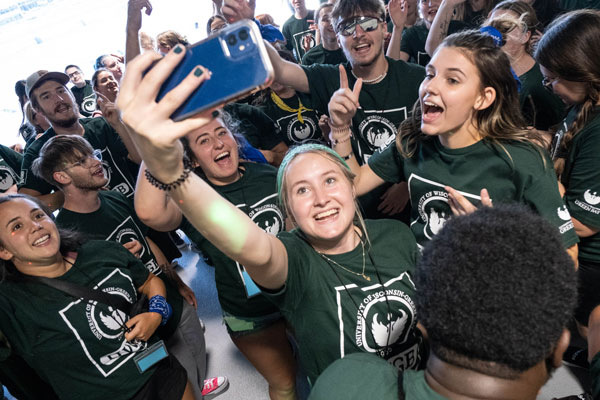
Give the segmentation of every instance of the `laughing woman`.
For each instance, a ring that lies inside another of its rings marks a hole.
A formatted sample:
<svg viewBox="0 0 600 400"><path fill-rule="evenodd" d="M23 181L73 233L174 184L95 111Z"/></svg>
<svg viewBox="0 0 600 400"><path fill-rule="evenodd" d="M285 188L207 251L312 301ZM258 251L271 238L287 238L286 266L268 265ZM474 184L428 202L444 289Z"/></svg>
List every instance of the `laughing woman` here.
<svg viewBox="0 0 600 400"><path fill-rule="evenodd" d="M225 324L232 341L268 382L271 399L295 399L295 383L296 369L292 349L287 337L285 322L277 307L264 297L258 288L249 277L243 266L227 256L214 246L184 218L181 211L173 201L169 199L168 193L153 186L144 175L139 174L135 196L135 206L137 214L144 223L157 230L168 231L180 228L211 262L215 267L215 278L219 300L223 311ZM274 235L284 229L284 217L277 204L276 179L276 169L269 165L239 161L239 145L230 129L232 125L230 115L223 112L210 123L187 134L183 139L186 155L196 166L195 173L203 178L213 189L247 215L261 228Z"/></svg>
<svg viewBox="0 0 600 400"><path fill-rule="evenodd" d="M516 83L511 72L508 58L489 36L475 31L466 31L449 36L436 51L426 69L427 75L420 87L418 100L412 114L400 127L395 144L370 158L369 163L361 167L350 157L349 164L357 176L355 185L359 196L385 182L408 182L412 207L411 228L421 246L431 239L453 214L466 214L482 204L491 206L492 202L517 202L524 203L556 225L562 234L565 247L575 254L577 238L558 191L558 185L549 160L541 148L534 144L532 134L527 130L520 112ZM359 84L351 91L346 84L332 96L329 106L334 148L343 157L351 153L349 124L358 106Z"/></svg>
<svg viewBox="0 0 600 400"><path fill-rule="evenodd" d="M145 349L158 341L153 331L169 316L166 308L156 309L157 302L165 303L165 288L163 282L147 271L143 264L121 245L104 241L91 241L81 245L71 232L59 231L48 213L35 199L25 195L14 194L0 197L0 331L4 333L14 353L25 360L34 370L50 384L61 399L193 399L184 368L171 356L153 365L141 373L133 360L140 357L147 361ZM141 292L150 298L150 312L142 313L130 318L110 300L106 304L73 297L39 279L47 277L49 281L103 291L109 298L117 298L133 304Z"/></svg>
<svg viewBox="0 0 600 400"><path fill-rule="evenodd" d="M277 305L291 326L299 345L299 358L309 378L313 382L330 363L352 352L369 352L381 356L401 369L417 367L421 360L422 336L416 327L417 317L412 297L415 289L411 278L417 252L415 240L408 228L396 221L384 220L362 222L356 206L353 175L340 157L326 147L314 144L300 146L286 155L277 175L279 195L288 216L298 228L272 236L260 228L243 212L229 203L207 183L183 164L183 147L178 139L210 123L213 117L210 112L181 122L174 122L168 118L175 106L205 80L210 78L210 73L200 67L157 104L155 98L161 84L184 55L182 49L175 49L143 77L143 72L159 57L147 53L130 62L118 102L124 121L132 130L155 185L166 190L185 216L203 236L228 256L244 266L252 278Z"/></svg>

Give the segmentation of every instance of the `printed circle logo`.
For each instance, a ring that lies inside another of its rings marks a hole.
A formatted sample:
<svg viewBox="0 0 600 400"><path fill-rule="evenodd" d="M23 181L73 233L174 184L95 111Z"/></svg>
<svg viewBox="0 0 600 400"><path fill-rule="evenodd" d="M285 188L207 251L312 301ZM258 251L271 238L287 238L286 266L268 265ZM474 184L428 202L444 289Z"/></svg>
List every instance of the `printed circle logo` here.
<svg viewBox="0 0 600 400"><path fill-rule="evenodd" d="M122 325L128 320L127 315L122 311L99 302L95 302L87 305L86 308L86 314L88 314L90 327L93 327L103 337L109 339L118 339L123 333ZM130 303L132 303L132 300L129 294L123 289L116 287L102 289L102 291L111 295L117 295L122 297Z"/></svg>
<svg viewBox="0 0 600 400"><path fill-rule="evenodd" d="M593 192L589 189L585 191L584 195L584 199L588 204L592 205L596 205L600 203L600 196L598 196L597 192Z"/></svg>
<svg viewBox="0 0 600 400"><path fill-rule="evenodd" d="M103 168L104 175L107 179L107 186L110 184L111 180L111 170L110 166L107 161L103 160L105 155L103 151L102 169Z"/></svg>
<svg viewBox="0 0 600 400"><path fill-rule="evenodd" d="M311 118L303 117L304 124L299 121L297 117L294 117L292 121L288 124L287 129L287 135L290 141L297 143L302 143L309 139L313 137L316 131L316 126L315 122Z"/></svg>
<svg viewBox="0 0 600 400"><path fill-rule="evenodd" d="M363 138L365 138L370 145L376 149L383 149L395 138L396 130L393 124L389 120L378 115L371 115L364 119L359 126L359 130Z"/></svg>
<svg viewBox="0 0 600 400"><path fill-rule="evenodd" d="M284 229L284 221L282 213L276 205L272 204L266 204L253 210L249 215L253 222L266 232L275 235Z"/></svg>
<svg viewBox="0 0 600 400"><path fill-rule="evenodd" d="M405 293L400 290L394 290L386 289L386 294L383 290L371 294L363 300L361 305L362 315L358 312L357 317L356 336L358 345L363 347L367 351L373 353L393 344L401 344L407 341L411 327L414 321L414 310L412 306L412 301ZM389 301L389 314L387 303Z"/></svg>
<svg viewBox="0 0 600 400"><path fill-rule="evenodd" d="M133 239L141 243L142 247L138 255L140 259L144 258L146 250L143 244L143 239L139 237L135 230L131 228L123 228L117 233L116 238L117 242L121 244L130 243Z"/></svg>
<svg viewBox="0 0 600 400"><path fill-rule="evenodd" d="M81 105L82 111L87 112L85 113L93 114L96 109L96 103L95 94L91 94L83 99Z"/></svg>
<svg viewBox="0 0 600 400"><path fill-rule="evenodd" d="M560 218L565 221L570 221L571 219L570 213L569 212L566 206L563 206L558 208L557 213L559 217Z"/></svg>
<svg viewBox="0 0 600 400"><path fill-rule="evenodd" d="M423 230L425 235L428 239L432 239L443 227L445 223L451 216L451 211L449 207L447 198L448 196L447 192L438 191L433 192L428 192L419 200L418 207L419 214L425 225Z"/></svg>
<svg viewBox="0 0 600 400"><path fill-rule="evenodd" d="M11 188L11 187L17 183L13 175L9 169L3 166L0 166L0 192L4 192Z"/></svg>

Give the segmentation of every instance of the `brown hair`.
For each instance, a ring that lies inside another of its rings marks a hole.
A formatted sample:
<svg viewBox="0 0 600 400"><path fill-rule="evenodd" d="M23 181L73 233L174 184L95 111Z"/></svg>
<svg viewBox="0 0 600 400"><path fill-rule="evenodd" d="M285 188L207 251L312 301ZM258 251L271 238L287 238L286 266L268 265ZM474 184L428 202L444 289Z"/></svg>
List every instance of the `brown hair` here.
<svg viewBox="0 0 600 400"><path fill-rule="evenodd" d="M62 189L62 185L53 178L53 173L62 170L67 165L76 161L80 158L92 154L93 149L87 140L80 136L76 135L58 135L49 139L42 147L39 153L39 157L33 161L31 168L34 174L42 178L47 182Z"/></svg>
<svg viewBox="0 0 600 400"><path fill-rule="evenodd" d="M600 40L600 12L595 10L578 10L560 16L549 26L537 45L534 55L536 61L548 70L553 72L559 77L569 81L586 83L587 87L586 97L581 105L574 121L565 133L560 143L558 154L554 161L556 173L559 177L564 169L565 158L570 150L573 139L583 128L592 116L592 112L595 106L600 100L600 59L597 55L598 47Z"/></svg>
<svg viewBox="0 0 600 400"><path fill-rule="evenodd" d="M475 125L483 139L499 145L509 140L524 141L535 143L539 138L537 134L526 129L526 123L520 111L516 81L511 72L509 59L501 49L495 45L493 39L489 36L476 31L463 31L447 37L438 48L436 52L445 47L453 48L459 51L473 63L478 70L482 88L489 87L495 88L496 96L494 101L489 107L475 112ZM402 155L409 158L414 155L420 142L429 139L420 131L421 114L422 112L419 99L413 108L412 116L403 121L400 126L396 140L396 146Z"/></svg>
<svg viewBox="0 0 600 400"><path fill-rule="evenodd" d="M380 0L345 0L341 1L337 1L332 9L331 16L332 21L337 32L337 25L343 20L355 15L361 15L367 13L373 13L385 21L386 13L384 3Z"/></svg>
<svg viewBox="0 0 600 400"><path fill-rule="evenodd" d="M171 30L166 31L158 34L157 37L157 45L173 48L178 44L183 44L181 45L188 46L189 42L186 37L175 31Z"/></svg>

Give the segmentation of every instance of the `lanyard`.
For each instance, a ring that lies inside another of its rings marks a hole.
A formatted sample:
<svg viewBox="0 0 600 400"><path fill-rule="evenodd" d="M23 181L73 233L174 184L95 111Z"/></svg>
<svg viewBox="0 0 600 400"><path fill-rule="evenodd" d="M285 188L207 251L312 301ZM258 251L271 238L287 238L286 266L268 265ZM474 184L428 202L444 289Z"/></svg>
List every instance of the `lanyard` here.
<svg viewBox="0 0 600 400"><path fill-rule="evenodd" d="M290 107L286 104L284 102L272 89L271 92L271 99L281 110L286 111L292 113L297 113L299 122L304 125L304 121L301 114L304 111L314 111L308 108L303 105L299 97L298 98L299 107L296 109Z"/></svg>

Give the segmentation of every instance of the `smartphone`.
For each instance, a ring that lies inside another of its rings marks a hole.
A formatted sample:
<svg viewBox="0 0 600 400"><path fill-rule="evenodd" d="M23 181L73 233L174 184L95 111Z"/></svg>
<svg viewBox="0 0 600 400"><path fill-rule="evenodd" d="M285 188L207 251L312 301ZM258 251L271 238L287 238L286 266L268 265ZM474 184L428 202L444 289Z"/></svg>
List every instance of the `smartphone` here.
<svg viewBox="0 0 600 400"><path fill-rule="evenodd" d="M199 42L189 46L183 59L162 86L157 97L157 102L168 92L176 86L199 64L213 72L210 80L204 82L170 117L176 121L182 120L199 112L245 97L251 93L268 87L273 82L274 72L259 29L255 22L248 20L243 20L235 23Z"/></svg>

